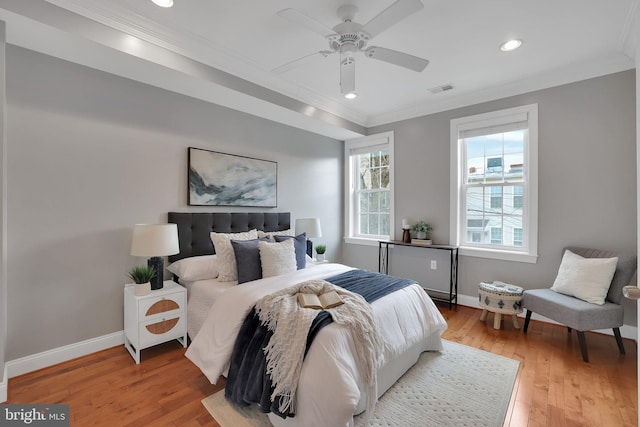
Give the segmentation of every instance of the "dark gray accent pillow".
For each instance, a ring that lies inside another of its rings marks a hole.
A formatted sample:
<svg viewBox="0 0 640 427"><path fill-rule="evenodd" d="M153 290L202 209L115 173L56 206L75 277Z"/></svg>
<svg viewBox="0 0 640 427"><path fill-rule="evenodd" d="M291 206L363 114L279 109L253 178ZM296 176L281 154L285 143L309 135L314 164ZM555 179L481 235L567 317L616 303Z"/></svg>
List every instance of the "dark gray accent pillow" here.
<svg viewBox="0 0 640 427"><path fill-rule="evenodd" d="M306 268L306 233L303 233L295 237L291 236L287 236L277 235L273 236L276 242L281 242L287 239L294 239L294 246L296 258L296 264L298 270Z"/></svg>
<svg viewBox="0 0 640 427"><path fill-rule="evenodd" d="M262 278L262 267L260 257L258 241L270 241L266 238L242 241L238 240L232 240L230 241L234 251L238 275L238 284L260 279Z"/></svg>

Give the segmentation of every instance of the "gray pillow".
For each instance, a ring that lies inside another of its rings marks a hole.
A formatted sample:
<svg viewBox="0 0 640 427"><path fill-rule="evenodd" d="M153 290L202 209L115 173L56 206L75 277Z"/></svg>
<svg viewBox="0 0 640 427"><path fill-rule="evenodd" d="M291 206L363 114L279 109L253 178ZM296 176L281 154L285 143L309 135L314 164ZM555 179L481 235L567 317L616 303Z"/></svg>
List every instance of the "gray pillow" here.
<svg viewBox="0 0 640 427"><path fill-rule="evenodd" d="M260 257L258 242L261 241L268 241L268 238L266 238L240 241L242 240L230 240L234 251L238 275L238 284L260 279L262 278L262 267Z"/></svg>
<svg viewBox="0 0 640 427"><path fill-rule="evenodd" d="M277 235L273 236L276 242L281 242L287 239L294 239L294 246L296 258L296 265L298 270L306 268L306 233L303 233L295 237L289 236Z"/></svg>

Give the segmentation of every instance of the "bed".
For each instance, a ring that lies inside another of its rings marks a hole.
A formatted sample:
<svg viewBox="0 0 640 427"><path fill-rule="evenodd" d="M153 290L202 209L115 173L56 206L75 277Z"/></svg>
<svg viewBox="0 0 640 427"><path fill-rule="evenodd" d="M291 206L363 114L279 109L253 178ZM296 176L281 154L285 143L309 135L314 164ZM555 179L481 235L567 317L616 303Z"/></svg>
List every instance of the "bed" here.
<svg viewBox="0 0 640 427"><path fill-rule="evenodd" d="M179 278L187 287L189 295L188 308L189 335L192 340L186 355L212 383L216 383L222 374L226 376L236 337L245 318L255 303L263 297L293 285L312 279L326 279L355 269L345 265L332 263L318 264L308 263L307 267L276 276L250 281L237 286L235 282L221 282L214 279L186 281ZM353 356L356 352L349 330L332 322L318 333L305 358L298 384L296 416L291 418L283 418L270 413L269 418L274 426L353 426L353 416L364 411L366 399L365 389ZM382 394L416 362L423 351L437 351L442 349L441 336L447 325L432 301L418 284L414 283L372 302L371 307L384 342L381 366L378 371L378 396ZM181 252L169 261L212 255L214 248L208 235L213 231L225 233L241 233L253 228L274 233L290 229L290 217L288 213L243 214L235 213L214 214L204 213L169 213L169 222L177 222Z"/></svg>

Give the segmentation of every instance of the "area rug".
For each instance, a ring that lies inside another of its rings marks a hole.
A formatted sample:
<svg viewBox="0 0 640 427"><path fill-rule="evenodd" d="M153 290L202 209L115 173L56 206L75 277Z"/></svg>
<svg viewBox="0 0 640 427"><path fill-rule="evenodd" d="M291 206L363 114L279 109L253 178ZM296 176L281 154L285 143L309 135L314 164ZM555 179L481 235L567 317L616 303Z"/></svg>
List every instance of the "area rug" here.
<svg viewBox="0 0 640 427"><path fill-rule="evenodd" d="M435 426L475 426L498 427L503 425L519 366L518 361L452 342L443 340L443 352L425 352L411 369L379 399L369 426L408 426L412 425ZM202 400L203 405L222 427L259 427L271 425L266 414L261 413L255 406L240 408L227 403L223 390ZM364 416L355 417L355 427L364 427Z"/></svg>

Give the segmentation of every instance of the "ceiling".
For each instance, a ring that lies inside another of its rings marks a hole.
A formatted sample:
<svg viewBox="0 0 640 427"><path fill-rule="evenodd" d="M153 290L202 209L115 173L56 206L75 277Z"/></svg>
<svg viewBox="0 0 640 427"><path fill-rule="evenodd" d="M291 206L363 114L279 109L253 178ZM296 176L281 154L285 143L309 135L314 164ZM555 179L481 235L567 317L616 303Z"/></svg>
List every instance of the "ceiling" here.
<svg viewBox="0 0 640 427"><path fill-rule="evenodd" d="M369 43L429 59L430 65L420 73L359 55L356 59L356 100L347 100L340 94L339 55L316 56L297 68L278 74L271 70L300 57L328 48L328 42L319 35L278 16L275 12L292 7L330 28L339 23L337 8L348 3L360 9L354 20L364 24L392 4L394 0L232 0L175 0L173 8L160 8L148 0L3 0L0 4L0 19L6 20L8 42L183 93L333 137L344 138L366 133L368 127L633 68L635 51L633 21L638 0L421 0L425 7L378 35ZM518 51L500 52L499 45L512 37L524 41ZM450 84L454 90L433 94L429 89ZM103 50L97 59L96 44ZM238 100L224 100L237 95Z"/></svg>

